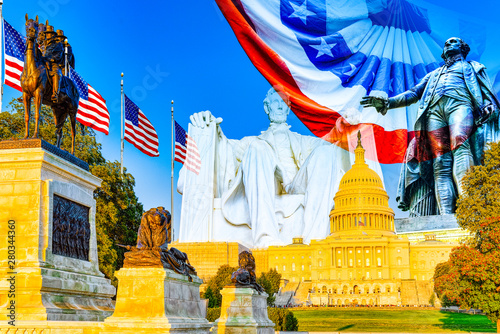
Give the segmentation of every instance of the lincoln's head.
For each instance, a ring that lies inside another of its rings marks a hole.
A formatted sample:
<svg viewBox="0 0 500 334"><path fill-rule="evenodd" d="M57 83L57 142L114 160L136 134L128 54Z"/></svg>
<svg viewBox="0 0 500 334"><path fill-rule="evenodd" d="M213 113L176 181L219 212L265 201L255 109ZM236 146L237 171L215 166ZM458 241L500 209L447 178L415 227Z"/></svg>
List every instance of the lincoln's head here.
<svg viewBox="0 0 500 334"><path fill-rule="evenodd" d="M290 111L289 104L289 100L287 95L281 87L277 87L269 90L263 102L265 111L268 116L271 123L285 123L288 115Z"/></svg>
<svg viewBox="0 0 500 334"><path fill-rule="evenodd" d="M468 44L464 42L461 38L453 37L447 40L444 45L443 53L442 53L441 57L445 60L450 57L454 56L458 54L462 54L464 60L467 56L470 50L470 48Z"/></svg>

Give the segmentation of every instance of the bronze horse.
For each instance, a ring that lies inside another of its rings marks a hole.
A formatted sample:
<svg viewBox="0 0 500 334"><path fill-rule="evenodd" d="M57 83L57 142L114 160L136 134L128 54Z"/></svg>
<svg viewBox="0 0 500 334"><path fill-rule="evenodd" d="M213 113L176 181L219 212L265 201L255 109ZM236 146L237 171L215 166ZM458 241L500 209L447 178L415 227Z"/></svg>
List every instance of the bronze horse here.
<svg viewBox="0 0 500 334"><path fill-rule="evenodd" d="M75 85L72 80L65 76L61 76L61 80L59 96L57 102L51 101L52 89L52 84L48 76L48 72L45 66L45 60L36 42L38 37L38 15L35 20L28 18L28 14L26 14L26 46L24 66L20 81L23 92L22 97L25 110L25 140L29 135L29 125L31 104L32 98L34 98L35 112L35 130L32 138L38 138L40 110L42 103L50 107L53 111L56 129L56 145L60 148L62 137L62 132L65 120L69 116L71 123L71 127L72 147L71 154L74 154L76 125L76 117L79 99L79 94ZM82 133L84 132L84 128L82 124Z"/></svg>

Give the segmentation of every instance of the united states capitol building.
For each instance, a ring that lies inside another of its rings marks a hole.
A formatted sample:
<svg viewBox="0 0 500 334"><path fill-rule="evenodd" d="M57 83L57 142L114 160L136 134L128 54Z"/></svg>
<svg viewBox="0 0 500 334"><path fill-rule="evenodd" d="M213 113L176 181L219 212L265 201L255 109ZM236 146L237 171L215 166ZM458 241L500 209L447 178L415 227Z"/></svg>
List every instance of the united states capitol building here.
<svg viewBox="0 0 500 334"><path fill-rule="evenodd" d="M257 265L257 274L275 268L282 276L282 287L275 302L280 305L308 305L341 306L368 305L429 305L433 290L432 278L437 264L448 260L452 248L458 246L458 241L466 236L466 232L457 228L447 228L427 230L423 227L416 231L404 227L408 219L394 220L394 212L388 205L389 198L379 175L365 163L364 150L359 139L355 152L355 162L350 170L341 179L339 189L334 198L335 207L330 214L330 235L320 240L313 240L308 244L304 243L302 237L293 238L293 243L285 246L270 246L264 249L252 249ZM224 264L236 266L239 252L247 248L238 242L191 242L187 243L175 243L174 246L189 254L190 261L198 269L198 275L206 280L215 274L218 268Z"/></svg>

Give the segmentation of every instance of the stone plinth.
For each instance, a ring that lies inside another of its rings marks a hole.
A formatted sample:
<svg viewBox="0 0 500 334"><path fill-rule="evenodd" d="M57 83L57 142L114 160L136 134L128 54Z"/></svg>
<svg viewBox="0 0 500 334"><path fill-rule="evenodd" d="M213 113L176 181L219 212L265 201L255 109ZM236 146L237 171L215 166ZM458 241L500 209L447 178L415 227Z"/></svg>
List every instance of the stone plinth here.
<svg viewBox="0 0 500 334"><path fill-rule="evenodd" d="M179 333L188 331L192 333L208 333L211 326L205 318L206 314L206 302L200 299L199 287L203 281L197 277L193 277L193 281L189 282L188 277L163 268L122 268L115 274L119 281L118 291L115 310L113 315L105 320L103 333Z"/></svg>
<svg viewBox="0 0 500 334"><path fill-rule="evenodd" d="M251 334L274 334L274 323L269 319L267 311L267 299L268 295L265 293L260 294L255 290L251 288L242 288L231 286L227 286L221 292L222 297L221 314L220 318L215 321L212 333Z"/></svg>
<svg viewBox="0 0 500 334"><path fill-rule="evenodd" d="M103 326L103 322L81 321L19 321L13 326L4 324L0 324L0 334L18 334L23 333L36 334L100 334Z"/></svg>
<svg viewBox="0 0 500 334"><path fill-rule="evenodd" d="M2 224L0 231L0 277L14 277L15 285L15 298L9 297L10 287L5 279L0 280L0 308L5 309L12 299L16 301L16 321L101 321L112 313L114 307L111 299L116 290L99 270L95 225L96 206L92 194L102 181L90 173L84 162L41 140L3 141L0 146L0 220ZM84 209L86 213L86 256L78 258L53 253L53 230L54 216L65 216L59 211L54 214L54 200L55 196ZM9 262L8 251L15 248L15 263ZM1 312L0 321L6 321L6 312ZM14 226L13 231L7 227L8 220Z"/></svg>
<svg viewBox="0 0 500 334"><path fill-rule="evenodd" d="M407 218L401 218L395 219L395 229L397 234L401 236L406 236L411 243L426 241L425 235L434 234L437 240L456 243L465 238L469 237L469 233L458 225L456 218L454 214L449 214L447 215L436 215Z"/></svg>
<svg viewBox="0 0 500 334"><path fill-rule="evenodd" d="M427 216L408 218L400 218L395 220L395 226L397 234L410 232L423 231L446 230L453 229L458 229L460 228L457 222L455 215L451 214L447 215L437 215Z"/></svg>
<svg viewBox="0 0 500 334"><path fill-rule="evenodd" d="M197 275L206 282L212 277L215 276L220 266L227 265L234 267L238 267L238 254L249 249L236 242L181 242L175 241L169 245L189 255L190 264L196 268Z"/></svg>

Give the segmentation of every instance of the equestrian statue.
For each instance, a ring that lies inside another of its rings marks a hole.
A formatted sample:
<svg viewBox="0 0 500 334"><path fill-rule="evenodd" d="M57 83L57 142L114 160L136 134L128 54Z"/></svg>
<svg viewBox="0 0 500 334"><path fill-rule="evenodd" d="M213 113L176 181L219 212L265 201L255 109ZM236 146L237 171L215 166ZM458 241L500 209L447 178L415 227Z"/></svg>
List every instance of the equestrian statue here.
<svg viewBox="0 0 500 334"><path fill-rule="evenodd" d="M25 111L25 140L29 135L29 126L31 103L34 97L35 115L35 129L32 138L38 138L40 110L42 103L50 107L53 111L56 129L56 146L60 148L64 123L69 115L71 123L71 131L72 145L71 154L74 154L76 122L76 118L79 100L79 94L75 85L68 75L68 65L74 66L74 58L71 48L67 42L62 30L54 31L54 27L49 25L48 21L44 24L38 22L38 15L35 20L29 19L26 13L26 45L24 67L20 80L22 89L22 95ZM81 125L82 134L85 126Z"/></svg>

